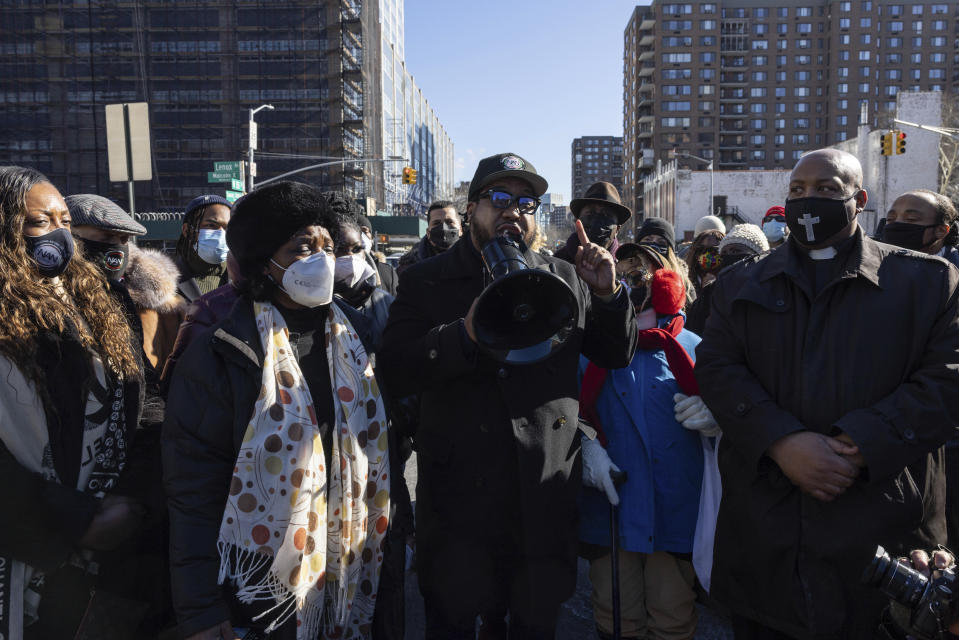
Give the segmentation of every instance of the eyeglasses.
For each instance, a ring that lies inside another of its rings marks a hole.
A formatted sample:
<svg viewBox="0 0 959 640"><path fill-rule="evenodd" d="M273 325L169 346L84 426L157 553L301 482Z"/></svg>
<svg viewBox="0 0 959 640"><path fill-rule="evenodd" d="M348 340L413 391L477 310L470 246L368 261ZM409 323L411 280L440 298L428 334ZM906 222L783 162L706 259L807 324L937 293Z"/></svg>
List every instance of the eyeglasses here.
<svg viewBox="0 0 959 640"><path fill-rule="evenodd" d="M540 199L532 196L515 196L509 192L492 189L479 194L479 198L489 198L493 207L502 210L508 209L515 205L520 213L525 214L533 214L540 204Z"/></svg>

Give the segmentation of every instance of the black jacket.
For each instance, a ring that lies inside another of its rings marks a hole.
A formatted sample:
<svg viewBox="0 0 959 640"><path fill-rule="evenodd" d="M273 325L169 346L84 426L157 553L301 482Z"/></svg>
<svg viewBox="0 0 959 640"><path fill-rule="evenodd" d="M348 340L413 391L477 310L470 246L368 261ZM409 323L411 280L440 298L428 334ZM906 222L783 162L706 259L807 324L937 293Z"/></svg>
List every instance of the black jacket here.
<svg viewBox="0 0 959 640"><path fill-rule="evenodd" d="M226 318L199 334L180 357L172 379L167 404L162 443L164 481L171 521L170 557L173 597L180 633L185 637L230 619L230 610L223 598L217 580L220 561L216 545L233 469L261 385L263 355L250 298L240 296ZM365 346L370 344L370 337L363 316L338 299L336 303L347 316Z"/></svg>
<svg viewBox="0 0 959 640"><path fill-rule="evenodd" d="M448 251L403 271L397 297L392 306L378 362L385 384L396 397L420 393L420 415L415 441L418 458L417 511L418 572L422 589L452 589L469 582L471 557L454 551L467 540L516 539L515 553L528 560L529 595L547 602L559 603L573 592L576 580L577 500L581 479L579 450L577 369L580 352L604 367L626 367L636 347L636 328L633 311L623 290L608 304L591 295L570 264L535 254L526 255L532 267L555 273L571 286L579 306L578 323L566 346L542 363L525 366L505 366L470 348L461 320L484 287L484 266L467 233Z"/></svg>
<svg viewBox="0 0 959 640"><path fill-rule="evenodd" d="M941 259L877 243L858 232L835 277L817 296L792 239L772 252L734 266L712 285L712 307L697 354L696 373L702 395L724 432L719 457L723 495L716 532L711 594L736 613L798 638L871 638L886 598L876 589L860 585L860 577L879 544L895 555L945 542L942 443L957 435L959 410L959 272ZM775 440L803 429L829 435L844 431L858 445L867 465L859 480L832 502L822 502L801 492L764 453Z"/></svg>

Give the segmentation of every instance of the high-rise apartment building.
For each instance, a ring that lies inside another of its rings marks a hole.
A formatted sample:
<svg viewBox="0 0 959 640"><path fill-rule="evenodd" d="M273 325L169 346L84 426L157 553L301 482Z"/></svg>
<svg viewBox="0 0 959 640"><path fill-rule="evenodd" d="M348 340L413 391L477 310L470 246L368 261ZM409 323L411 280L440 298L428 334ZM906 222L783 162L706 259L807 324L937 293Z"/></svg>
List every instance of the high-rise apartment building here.
<svg viewBox="0 0 959 640"><path fill-rule="evenodd" d="M652 5L635 8L624 34L624 186L629 204L642 212L642 178L674 150L714 161L714 170L791 168L803 152L855 137L861 105L866 102L872 121L893 110L898 91L951 91L958 85L953 75L959 66L953 50L959 3L883 0L738 0L676 3L653 0ZM680 165L704 169L701 163L680 158Z"/></svg>
<svg viewBox="0 0 959 640"><path fill-rule="evenodd" d="M275 110L258 112L257 181L334 158L380 159L392 130L384 127L383 61L388 41L398 41L402 60L402 0L143 0L119 3L111 0L50 0L7 3L3 10L0 50L5 54L0 75L0 146L6 162L33 166L45 172L64 193L96 192L126 203L125 185L108 182L104 106L116 102L149 102L154 175L152 182L136 184L138 210L176 209L199 193L223 191L223 185L206 183L214 162L246 159L248 109L271 103ZM400 95L417 105L402 124L436 145L421 153L411 144L406 153L434 189L452 188L452 147L436 116L412 86ZM403 162L344 162L294 176L325 189L338 189L382 209L391 173L401 171Z"/></svg>
<svg viewBox="0 0 959 640"><path fill-rule="evenodd" d="M572 198L581 198L591 184L600 181L610 182L622 193L623 167L623 138L614 136L586 136L573 139L571 147L572 168L571 173Z"/></svg>

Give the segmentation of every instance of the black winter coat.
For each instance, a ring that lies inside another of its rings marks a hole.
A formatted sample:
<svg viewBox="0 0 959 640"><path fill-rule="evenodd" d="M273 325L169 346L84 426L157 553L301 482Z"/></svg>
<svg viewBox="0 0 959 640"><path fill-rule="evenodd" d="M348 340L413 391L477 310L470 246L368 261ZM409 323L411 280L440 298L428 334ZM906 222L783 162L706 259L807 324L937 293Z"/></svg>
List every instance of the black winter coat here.
<svg viewBox="0 0 959 640"><path fill-rule="evenodd" d="M715 538L712 595L734 612L798 638L871 638L886 600L877 589L860 585L860 576L880 544L895 556L945 543L943 445L959 429L959 272L944 260L878 243L857 232L837 277L816 296L793 240L770 253L734 266L712 285L712 307L697 355L696 372L702 396L724 431L719 457L723 494ZM858 446L868 465L857 481L832 502L822 502L800 492L765 453L778 438L805 429L831 436L844 431Z"/></svg>
<svg viewBox="0 0 959 640"><path fill-rule="evenodd" d="M470 588L470 554L455 552L464 541L515 539L519 547L511 551L525 559L529 596L557 604L571 595L576 582L577 500L581 479L577 369L580 353L602 366L616 368L628 365L637 344L633 310L624 291L607 304L592 295L569 263L528 252L530 266L555 273L571 286L579 305L579 322L568 343L544 363L524 366L503 365L471 348L461 320L485 285L484 265L468 234L446 252L404 270L397 297L392 306L378 362L385 383L395 397L420 393L420 417L414 440L418 456L417 519L418 572L423 590Z"/></svg>
<svg viewBox="0 0 959 640"><path fill-rule="evenodd" d="M185 637L231 619L230 610L217 583L220 562L217 541L234 465L261 386L263 354L250 299L241 295L226 318L197 335L179 359L171 381L162 440L163 472L171 523L170 557L173 601L181 635ZM336 301L366 346L371 343L365 319L342 301Z"/></svg>

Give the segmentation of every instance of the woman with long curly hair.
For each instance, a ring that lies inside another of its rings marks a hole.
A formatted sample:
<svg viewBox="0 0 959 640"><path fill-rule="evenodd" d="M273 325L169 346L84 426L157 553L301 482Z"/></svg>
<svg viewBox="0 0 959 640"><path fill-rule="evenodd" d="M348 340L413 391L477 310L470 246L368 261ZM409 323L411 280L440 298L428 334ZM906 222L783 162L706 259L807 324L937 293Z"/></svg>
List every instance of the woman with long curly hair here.
<svg viewBox="0 0 959 640"><path fill-rule="evenodd" d="M98 269L75 252L68 209L58 190L40 173L27 167L0 167L0 338L0 507L8 516L0 530L0 591L0 637L36 639L75 637L83 619L83 633L96 635L95 614L109 600L108 614L136 619L137 605L122 606L106 578L117 555L97 553L116 549L134 534L144 509L128 493L133 443L141 402L142 373L136 341L121 307Z"/></svg>

